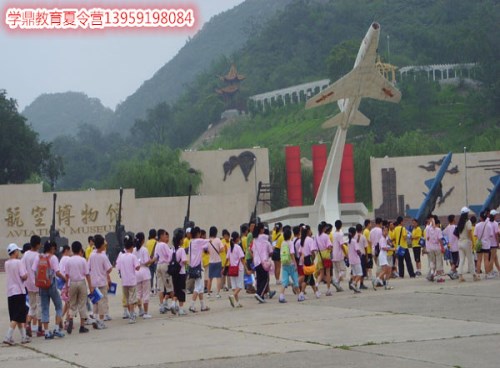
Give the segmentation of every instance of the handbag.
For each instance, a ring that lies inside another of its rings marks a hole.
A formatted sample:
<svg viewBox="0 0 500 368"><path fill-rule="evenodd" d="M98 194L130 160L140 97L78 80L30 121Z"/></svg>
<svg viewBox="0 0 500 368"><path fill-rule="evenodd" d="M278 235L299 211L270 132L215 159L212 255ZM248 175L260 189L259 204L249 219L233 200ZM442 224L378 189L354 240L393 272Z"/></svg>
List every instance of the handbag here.
<svg viewBox="0 0 500 368"><path fill-rule="evenodd" d="M402 234L403 230L403 226L401 225L400 233L397 250L396 251L396 255L399 257L404 257L406 252L404 248L400 245L401 243Z"/></svg>
<svg viewBox="0 0 500 368"><path fill-rule="evenodd" d="M314 274L316 270L316 266L313 264L309 266L304 265L303 267L303 271L305 276L313 275Z"/></svg>
<svg viewBox="0 0 500 368"><path fill-rule="evenodd" d="M405 248L404 248L400 246L399 245L396 251L397 256L402 258L403 257L405 256L406 252Z"/></svg>
<svg viewBox="0 0 500 368"><path fill-rule="evenodd" d="M263 268L266 272L269 272L271 268L272 263L271 262L269 259L263 260L261 255L259 251L259 255L261 259L261 264ZM257 246L257 244L253 244L256 246Z"/></svg>
<svg viewBox="0 0 500 368"><path fill-rule="evenodd" d="M187 272L189 278L192 279L197 279L201 278L202 271L201 264L197 265L199 266L192 267L190 266ZM189 246L190 264L191 264L192 253L191 250L191 242Z"/></svg>
<svg viewBox="0 0 500 368"><path fill-rule="evenodd" d="M316 238L316 247L318 248L318 252L324 269L328 269L332 267L332 263L331 259L325 258L322 257L321 250L320 250Z"/></svg>
<svg viewBox="0 0 500 368"><path fill-rule="evenodd" d="M239 275L239 266L240 260L236 266L229 266L228 269L228 274L226 274L230 277L238 277Z"/></svg>
<svg viewBox="0 0 500 368"><path fill-rule="evenodd" d="M263 268L266 272L270 271L271 267L271 262L268 258L267 260L263 260L261 263L261 264Z"/></svg>
<svg viewBox="0 0 500 368"><path fill-rule="evenodd" d="M475 248L476 253L477 253L481 252L482 248L482 238L486 227L486 223L485 223L482 230L480 237L478 238L476 243Z"/></svg>

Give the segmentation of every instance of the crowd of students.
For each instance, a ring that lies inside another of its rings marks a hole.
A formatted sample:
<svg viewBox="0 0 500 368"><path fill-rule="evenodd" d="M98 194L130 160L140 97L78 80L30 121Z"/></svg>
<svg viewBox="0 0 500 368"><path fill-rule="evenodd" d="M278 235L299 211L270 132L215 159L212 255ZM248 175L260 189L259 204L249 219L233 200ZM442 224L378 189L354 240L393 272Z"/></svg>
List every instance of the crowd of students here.
<svg viewBox="0 0 500 368"><path fill-rule="evenodd" d="M498 277L499 265L497 255L500 233L495 210L482 212L478 221L465 206L457 222L454 215L449 215L447 227L441 226L438 216L429 216L425 226L420 227L415 219L407 229L401 216L393 223L376 218L374 224L369 220L343 231L343 223L339 219L332 225L325 222L320 223L315 234L309 225L285 226L277 222L271 231L264 223L252 223L242 226L239 232L223 230L219 239L217 227L212 226L208 233L196 226L175 230L171 243L169 234L165 229L151 230L147 241L143 232L124 237L124 250L117 256L116 264L123 291L123 316L131 324L136 323L137 317L151 318L149 307L151 296L158 295L160 315L169 312L182 316L186 314L187 293L191 294L188 310L192 313L201 312L210 311L204 297L220 299L222 290L233 290L228 297L231 307L241 308L240 292L252 294L259 303L265 303L276 295L270 284L270 274L274 276L279 293L278 303L287 303L285 292L290 287L298 302L306 301L307 287L311 287L313 297L321 298L319 285L326 284L326 297L344 290L342 284L346 279L348 288L357 294L369 288L363 283L369 279L374 290L380 287L391 289L390 278L405 277L405 268L410 278L422 276L421 257L427 254L429 281L444 282L444 265L446 260L450 265L449 277L464 282L466 273L472 274L473 280L479 281L483 272L485 280ZM106 240L99 234L89 238L89 244L85 252L81 243L76 241L60 250L60 260L56 255L56 243L46 242L41 253L41 238L34 235L22 251L16 244L9 244L7 250L9 257L5 264L10 325L4 343L14 345L13 334L16 327L21 331L21 343L30 343L32 335L43 336L48 340L73 333L75 316L80 316L79 333L87 333L89 324L98 330L106 328L105 321L109 320L108 290L113 285L110 275L113 268L106 253ZM55 328L49 328L50 300L55 305ZM92 308L89 304L88 295L98 296Z"/></svg>

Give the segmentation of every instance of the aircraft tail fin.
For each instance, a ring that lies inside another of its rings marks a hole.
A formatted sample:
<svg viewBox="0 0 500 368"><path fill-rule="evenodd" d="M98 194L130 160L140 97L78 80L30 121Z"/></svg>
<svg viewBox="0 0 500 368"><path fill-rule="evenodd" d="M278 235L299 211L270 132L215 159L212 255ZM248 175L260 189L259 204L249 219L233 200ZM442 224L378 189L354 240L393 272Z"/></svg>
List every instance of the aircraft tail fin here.
<svg viewBox="0 0 500 368"><path fill-rule="evenodd" d="M426 180L425 183L425 184L429 190L431 188L435 180L436 179L428 179L430 180Z"/></svg>
<svg viewBox="0 0 500 368"><path fill-rule="evenodd" d="M337 126L341 126L347 122L347 116L344 111L334 116L323 123L322 128L324 129L331 128ZM371 120L359 111L357 109L354 113L354 117L350 123L352 125L368 126Z"/></svg>
<svg viewBox="0 0 500 368"><path fill-rule="evenodd" d="M406 212L406 216L413 218L417 218L416 217L418 210L416 209L407 209Z"/></svg>
<svg viewBox="0 0 500 368"><path fill-rule="evenodd" d="M472 212L473 212L477 215L479 215L480 212L482 207L481 205L470 205L469 207Z"/></svg>
<svg viewBox="0 0 500 368"><path fill-rule="evenodd" d="M490 179L490 180L494 186L496 186L500 180L500 175L495 175L497 176L492 176Z"/></svg>

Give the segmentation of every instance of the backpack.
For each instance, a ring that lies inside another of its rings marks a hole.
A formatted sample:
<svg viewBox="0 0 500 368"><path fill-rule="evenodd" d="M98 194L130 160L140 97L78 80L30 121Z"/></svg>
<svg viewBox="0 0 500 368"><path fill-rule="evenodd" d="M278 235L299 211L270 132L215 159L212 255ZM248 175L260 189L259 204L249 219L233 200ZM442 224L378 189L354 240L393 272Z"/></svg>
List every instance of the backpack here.
<svg viewBox="0 0 500 368"><path fill-rule="evenodd" d="M281 245L280 255L281 261L281 263L284 265L290 265L292 262L290 250L290 246L288 241L284 241Z"/></svg>
<svg viewBox="0 0 500 368"><path fill-rule="evenodd" d="M44 255L39 255L39 261L35 277L35 286L42 289L49 289L52 284L53 274L50 265L50 259L51 255L46 256Z"/></svg>
<svg viewBox="0 0 500 368"><path fill-rule="evenodd" d="M176 251L174 251L172 257L172 259L168 265L167 272L168 274L172 276L177 275L180 273L181 267L180 263L176 260Z"/></svg>

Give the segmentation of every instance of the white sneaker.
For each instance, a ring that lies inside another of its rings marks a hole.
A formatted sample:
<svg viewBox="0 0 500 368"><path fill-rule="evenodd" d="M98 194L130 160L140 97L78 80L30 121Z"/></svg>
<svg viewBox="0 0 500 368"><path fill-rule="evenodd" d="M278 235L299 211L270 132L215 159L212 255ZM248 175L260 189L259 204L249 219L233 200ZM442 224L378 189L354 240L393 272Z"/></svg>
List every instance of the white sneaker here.
<svg viewBox="0 0 500 368"><path fill-rule="evenodd" d="M96 320L92 318L91 319L90 317L86 319L85 324L86 325L92 325L97 322L96 321Z"/></svg>
<svg viewBox="0 0 500 368"><path fill-rule="evenodd" d="M110 314L106 314L104 317L104 321L110 321L113 319L108 315Z"/></svg>
<svg viewBox="0 0 500 368"><path fill-rule="evenodd" d="M185 316L186 314L185 310L182 308L180 310L179 308L178 315L181 316Z"/></svg>
<svg viewBox="0 0 500 368"><path fill-rule="evenodd" d="M145 313L142 307L141 309L140 307L139 311L138 315L140 316L138 317L142 317Z"/></svg>
<svg viewBox="0 0 500 368"><path fill-rule="evenodd" d="M317 299L319 299L321 296L321 292L319 291L318 290L315 294Z"/></svg>
<svg viewBox="0 0 500 368"><path fill-rule="evenodd" d="M232 307L234 308L236 304L235 297L233 295L229 295L229 297L228 295L229 301Z"/></svg>
<svg viewBox="0 0 500 368"><path fill-rule="evenodd" d="M128 319L130 318L130 314L129 313L126 309L123 313L123 314L122 318L124 319Z"/></svg>
<svg viewBox="0 0 500 368"><path fill-rule="evenodd" d="M152 317L150 314L146 313L145 312L142 316L143 319L151 319Z"/></svg>
<svg viewBox="0 0 500 368"><path fill-rule="evenodd" d="M264 297L263 299L259 294L255 293L257 294L254 294L254 296L259 302L260 303L265 303Z"/></svg>

